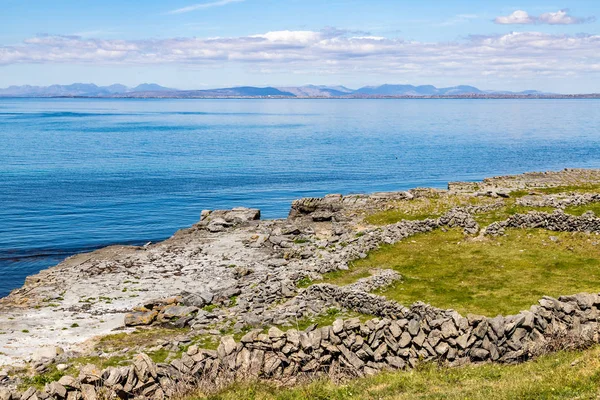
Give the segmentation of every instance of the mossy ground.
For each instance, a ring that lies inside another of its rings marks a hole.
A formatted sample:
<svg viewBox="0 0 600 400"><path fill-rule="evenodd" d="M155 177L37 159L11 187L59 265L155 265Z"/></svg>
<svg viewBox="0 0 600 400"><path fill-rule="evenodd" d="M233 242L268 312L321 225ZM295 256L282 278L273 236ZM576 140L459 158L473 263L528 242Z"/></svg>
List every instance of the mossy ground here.
<svg viewBox="0 0 600 400"><path fill-rule="evenodd" d="M263 382L251 384L238 384L218 393L209 395L199 394L185 398L189 400L196 399L227 400L241 399L256 400L278 400L329 399L335 400L358 399L380 400L387 399L471 399L475 400L534 399L597 399L600 394L600 346L582 351L565 351L540 357L536 360L518 365L505 365L489 364L449 369L432 364L426 364L414 370L408 371L385 372L372 377L358 379L342 384L336 384L326 380L317 381L307 385L287 389Z"/></svg>
<svg viewBox="0 0 600 400"><path fill-rule="evenodd" d="M370 253L367 258L353 262L349 271L332 273L324 276L326 282L342 285L352 283L373 269L395 269L404 279L379 293L406 305L420 300L441 308L452 308L464 314L471 313L492 316L499 314L510 315L528 308L544 295L556 296L584 292L597 292L600 287L600 236L581 233L565 233L540 230L507 230L507 235L496 238L491 237L475 238L465 236L459 229L441 230L417 235L393 245L382 246L379 250Z"/></svg>

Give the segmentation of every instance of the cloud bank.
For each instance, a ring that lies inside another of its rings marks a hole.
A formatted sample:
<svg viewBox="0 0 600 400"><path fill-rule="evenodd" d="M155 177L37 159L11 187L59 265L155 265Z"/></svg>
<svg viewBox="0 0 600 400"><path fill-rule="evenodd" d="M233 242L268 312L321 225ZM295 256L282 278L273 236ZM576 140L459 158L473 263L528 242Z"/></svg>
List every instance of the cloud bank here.
<svg viewBox="0 0 600 400"><path fill-rule="evenodd" d="M0 46L0 65L41 63L50 64L129 65L156 65L173 64L206 67L220 67L231 64L242 65L252 71L267 73L274 71L303 74L343 74L347 73L380 74L405 74L410 77L421 76L448 76L465 77L494 75L498 77L563 76L600 72L600 35L557 35L535 32L512 33L495 36L472 36L456 42L422 42L376 37L329 28L322 31L277 31L242 37L187 38L136 40L110 40L83 38L76 36L41 36L30 38L18 46Z"/></svg>
<svg viewBox="0 0 600 400"><path fill-rule="evenodd" d="M556 12L550 12L544 13L537 17L529 15L526 11L518 10L507 16L500 16L495 18L494 22L497 24L502 24L506 25L511 24L518 24L522 25L535 24L564 25L580 24L595 21L594 17L581 18L572 16L568 14L568 10L564 9Z"/></svg>

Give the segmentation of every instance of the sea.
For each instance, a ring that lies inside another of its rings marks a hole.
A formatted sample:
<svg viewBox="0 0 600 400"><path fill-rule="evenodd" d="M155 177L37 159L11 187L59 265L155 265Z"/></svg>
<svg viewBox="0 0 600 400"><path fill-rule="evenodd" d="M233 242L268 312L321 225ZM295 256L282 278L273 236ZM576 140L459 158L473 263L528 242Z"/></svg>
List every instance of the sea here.
<svg viewBox="0 0 600 400"><path fill-rule="evenodd" d="M159 241L198 221L202 210L243 206L260 208L263 218L286 218L292 199L336 193L346 194L404 190L416 187L445 188L449 181L470 181L498 175L569 168L600 168L600 100L510 99L186 99L5 99L0 99L0 298L23 284L25 277L58 263L68 256L113 244L140 244Z"/></svg>

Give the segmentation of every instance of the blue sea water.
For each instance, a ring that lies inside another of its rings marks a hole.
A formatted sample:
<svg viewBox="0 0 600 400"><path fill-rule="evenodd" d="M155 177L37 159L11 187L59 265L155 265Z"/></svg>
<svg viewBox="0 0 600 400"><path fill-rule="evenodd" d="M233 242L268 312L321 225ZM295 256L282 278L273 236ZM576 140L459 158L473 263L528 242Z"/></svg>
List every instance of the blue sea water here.
<svg viewBox="0 0 600 400"><path fill-rule="evenodd" d="M22 284L26 276L57 263L69 255L116 243L141 243L160 240L197 221L201 210L245 206L261 208L264 218L285 218L292 199L326 194L402 190L418 186L443 187L451 180L476 180L495 175L575 167L600 167L600 100L174 100L0 99L0 297Z"/></svg>

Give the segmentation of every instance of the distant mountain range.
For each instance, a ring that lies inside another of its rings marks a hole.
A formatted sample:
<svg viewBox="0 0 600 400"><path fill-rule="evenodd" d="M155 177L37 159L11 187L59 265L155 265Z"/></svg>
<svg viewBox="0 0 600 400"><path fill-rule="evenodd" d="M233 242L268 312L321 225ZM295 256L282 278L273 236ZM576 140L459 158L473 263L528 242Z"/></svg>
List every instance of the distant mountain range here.
<svg viewBox="0 0 600 400"><path fill-rule="evenodd" d="M367 86L356 90L341 86L317 86L311 85L296 87L253 87L249 86L202 90L181 90L165 87L151 83L145 83L132 88L119 84L107 86L98 86L94 84L75 83L70 85L32 86L12 86L0 90L0 97L68 97L153 98L260 98L268 97L297 98L369 98L402 97L469 97L552 96L552 94L531 90L520 92L494 91L484 91L472 86L465 85L443 88L427 85L418 86L385 84L380 86Z"/></svg>

